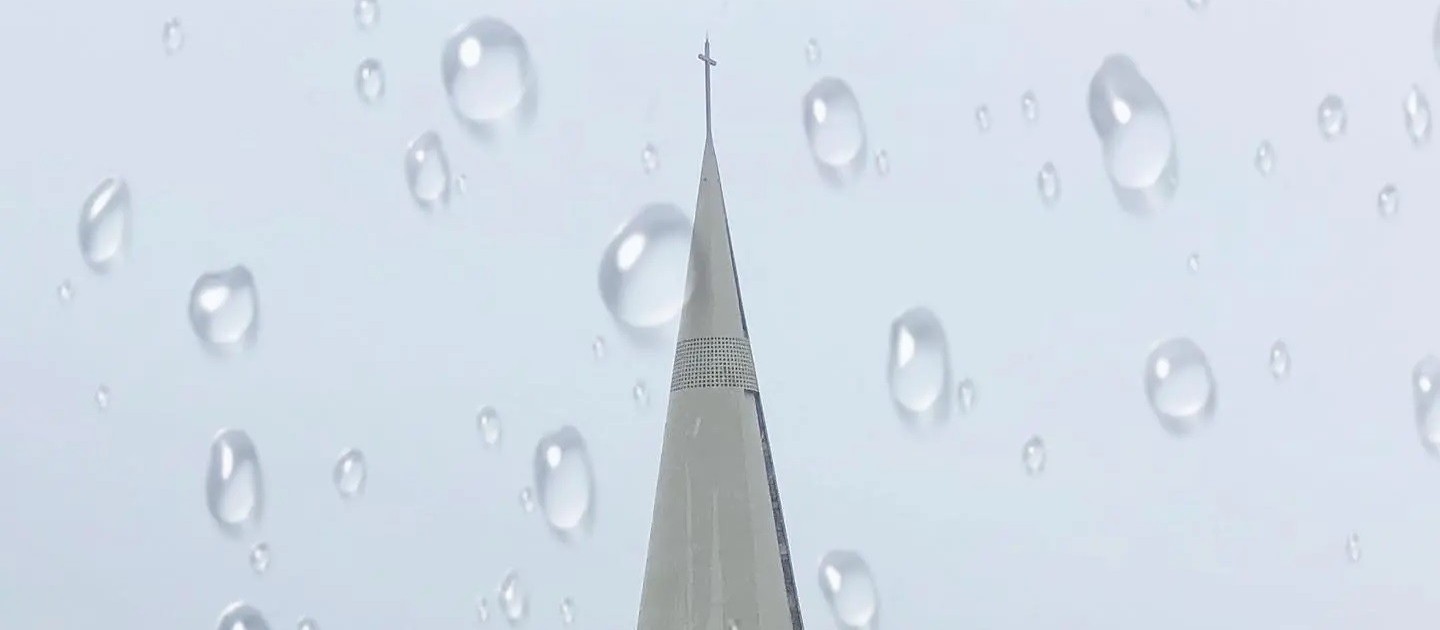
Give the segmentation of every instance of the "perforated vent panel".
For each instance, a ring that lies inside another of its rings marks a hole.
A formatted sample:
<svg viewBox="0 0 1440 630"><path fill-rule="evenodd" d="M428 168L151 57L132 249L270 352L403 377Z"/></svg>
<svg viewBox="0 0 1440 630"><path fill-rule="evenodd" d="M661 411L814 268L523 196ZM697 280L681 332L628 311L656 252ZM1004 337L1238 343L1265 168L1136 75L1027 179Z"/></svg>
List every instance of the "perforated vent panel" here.
<svg viewBox="0 0 1440 630"><path fill-rule="evenodd" d="M749 340L727 337L703 337L680 341L677 347L671 382L671 392L695 388L720 388L729 387L754 392L758 390Z"/></svg>

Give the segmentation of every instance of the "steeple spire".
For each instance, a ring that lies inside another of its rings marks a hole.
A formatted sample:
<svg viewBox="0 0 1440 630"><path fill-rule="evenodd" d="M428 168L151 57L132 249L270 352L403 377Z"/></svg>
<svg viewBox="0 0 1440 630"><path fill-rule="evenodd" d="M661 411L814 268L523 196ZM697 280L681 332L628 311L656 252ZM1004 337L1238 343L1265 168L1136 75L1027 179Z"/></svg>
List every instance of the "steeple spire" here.
<svg viewBox="0 0 1440 630"><path fill-rule="evenodd" d="M711 114L711 68L718 64L710 55L710 44L707 32L702 55L698 55L698 59L705 63L705 88L706 110L706 121L707 141L711 140L712 121Z"/></svg>

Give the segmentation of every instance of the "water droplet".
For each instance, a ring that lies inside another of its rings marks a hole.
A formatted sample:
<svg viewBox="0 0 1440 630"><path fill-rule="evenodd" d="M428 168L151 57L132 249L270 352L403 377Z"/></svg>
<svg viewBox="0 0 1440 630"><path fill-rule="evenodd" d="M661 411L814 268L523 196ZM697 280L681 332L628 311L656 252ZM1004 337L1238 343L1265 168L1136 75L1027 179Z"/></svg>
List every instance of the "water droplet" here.
<svg viewBox="0 0 1440 630"><path fill-rule="evenodd" d="M261 611L242 601L237 601L225 608L220 615L217 624L217 630L269 630L269 626Z"/></svg>
<svg viewBox="0 0 1440 630"><path fill-rule="evenodd" d="M82 255L89 268L98 273L105 273L125 254L129 239L131 202L128 185L122 179L111 177L102 181L86 199L82 205L78 226L78 237Z"/></svg>
<svg viewBox="0 0 1440 630"><path fill-rule="evenodd" d="M569 596L562 599L560 606L561 617L564 625L571 625L574 620L574 605L573 601Z"/></svg>
<svg viewBox="0 0 1440 630"><path fill-rule="evenodd" d="M890 346L887 367L887 375L892 401L901 417L914 425L937 424L947 419L948 385L951 381L949 356L946 336L940 321L929 308L917 307L905 312L894 320L890 328Z"/></svg>
<svg viewBox="0 0 1440 630"><path fill-rule="evenodd" d="M1031 477L1037 477L1044 472L1047 459L1047 452L1043 439L1038 436L1033 436L1024 443L1022 450L1022 462L1027 474Z"/></svg>
<svg viewBox="0 0 1440 630"><path fill-rule="evenodd" d="M485 598L482 597L477 599L475 607L476 609L476 616L479 623L483 624L487 622L490 616L489 606Z"/></svg>
<svg viewBox="0 0 1440 630"><path fill-rule="evenodd" d="M1431 112L1427 97L1420 89L1418 85L1412 85L1403 102L1403 107L1406 131L1412 142L1416 147L1426 144L1430 138L1431 126Z"/></svg>
<svg viewBox="0 0 1440 630"><path fill-rule="evenodd" d="M476 423L484 445L491 448L498 446L502 431L501 421L495 408L487 405L480 408L476 415Z"/></svg>
<svg viewBox="0 0 1440 630"><path fill-rule="evenodd" d="M1271 345L1269 356L1269 365L1272 376L1277 380L1281 380L1287 377L1290 369L1290 356L1287 344L1282 340L1277 340Z"/></svg>
<svg viewBox="0 0 1440 630"><path fill-rule="evenodd" d="M242 430L226 429L219 432L212 442L206 477L206 498L209 511L216 524L227 534L237 535L258 525L263 512L264 500L263 479L257 451L249 436Z"/></svg>
<svg viewBox="0 0 1440 630"><path fill-rule="evenodd" d="M310 617L301 617L297 623L297 630L320 630L320 627L317 621Z"/></svg>
<svg viewBox="0 0 1440 630"><path fill-rule="evenodd" d="M525 513L532 513L535 508L535 500L533 492L529 486L522 488L519 498L522 509Z"/></svg>
<svg viewBox="0 0 1440 630"><path fill-rule="evenodd" d="M423 209L431 210L448 204L450 193L449 183L451 176L448 158L438 134L432 131L426 131L417 136L407 147L404 161L405 175L412 199Z"/></svg>
<svg viewBox="0 0 1440 630"><path fill-rule="evenodd" d="M1398 213L1400 200L1399 201L1398 190L1394 184L1386 184L1381 189L1377 195L1377 210L1380 216L1385 219L1392 218Z"/></svg>
<svg viewBox="0 0 1440 630"><path fill-rule="evenodd" d="M659 168L658 157L658 151L653 144L647 143L642 149L641 157L643 170L645 174L652 174Z"/></svg>
<svg viewBox="0 0 1440 630"><path fill-rule="evenodd" d="M192 288L188 309L189 318L194 332L208 350L218 353L234 352L253 345L257 337L259 325L258 297L252 273L242 264L230 268L205 273L198 277Z"/></svg>
<svg viewBox="0 0 1440 630"><path fill-rule="evenodd" d="M1317 121L1322 137L1329 142L1345 134L1347 123L1347 114L1343 100L1338 96L1331 94L1323 99L1317 109Z"/></svg>
<svg viewBox="0 0 1440 630"><path fill-rule="evenodd" d="M976 108L974 115L976 125L978 130L982 133L990 131L991 125L991 118L988 106L981 105Z"/></svg>
<svg viewBox="0 0 1440 630"><path fill-rule="evenodd" d="M967 378L960 381L957 387L957 395L960 413L968 414L973 410L975 403L976 390L972 379Z"/></svg>
<svg viewBox="0 0 1440 630"><path fill-rule="evenodd" d="M810 38L806 43L805 52L805 57L808 65L813 66L817 65L821 61L822 55L822 51L818 40L814 38Z"/></svg>
<svg viewBox="0 0 1440 630"><path fill-rule="evenodd" d="M1033 91L1026 91L1021 98L1021 109L1022 117L1029 123L1033 124L1037 122L1039 113L1038 106L1038 99Z"/></svg>
<svg viewBox="0 0 1440 630"><path fill-rule="evenodd" d="M363 60L358 66L355 73L355 88L362 102L366 104L374 104L382 98L385 92L385 75L382 63L372 57Z"/></svg>
<svg viewBox="0 0 1440 630"><path fill-rule="evenodd" d="M1275 160L1274 148L1270 142L1267 140L1262 142L1257 146L1254 162L1256 170L1263 176L1268 176L1273 172Z"/></svg>
<svg viewBox="0 0 1440 630"><path fill-rule="evenodd" d="M839 78L827 77L821 79L812 86L802 99L802 119L812 157L823 178L833 185L844 185L864 171L867 142L867 135L858 101L849 84Z"/></svg>
<svg viewBox="0 0 1440 630"><path fill-rule="evenodd" d="M1088 106L1092 124L1102 144L1103 160L1114 191L1122 207L1133 213L1144 213L1163 207L1174 195L1179 183L1176 144L1167 109L1157 93L1132 60L1126 55L1111 55L1105 59L1092 78L1089 89Z"/></svg>
<svg viewBox="0 0 1440 630"><path fill-rule="evenodd" d="M1037 173L1037 188L1043 201L1046 206L1053 206L1058 202L1061 192L1061 184L1058 172L1052 162L1046 162Z"/></svg>
<svg viewBox="0 0 1440 630"><path fill-rule="evenodd" d="M632 397L637 407L641 409L648 407L649 399L647 387L643 381L637 381L632 388Z"/></svg>
<svg viewBox="0 0 1440 630"><path fill-rule="evenodd" d="M110 402L111 393L109 387L101 384L97 389L94 395L95 402L99 411L104 411L108 409Z"/></svg>
<svg viewBox="0 0 1440 630"><path fill-rule="evenodd" d="M1144 382L1146 394L1150 405L1165 429L1176 436L1186 435L1207 424L1212 420L1216 404L1216 387L1208 360L1202 350L1190 339L1181 337L1168 340L1156 345L1147 359Z"/></svg>
<svg viewBox="0 0 1440 630"><path fill-rule="evenodd" d="M878 175L883 177L888 175L890 171L890 163L887 150L879 150L875 156L875 167Z"/></svg>
<svg viewBox="0 0 1440 630"><path fill-rule="evenodd" d="M593 523L595 498L594 481L590 457L583 436L573 426L565 426L539 439L535 450L533 466L535 486L543 513L552 531L563 540L573 540L588 533Z"/></svg>
<svg viewBox="0 0 1440 630"><path fill-rule="evenodd" d="M453 187L457 195L462 196L468 192L468 182L466 176L463 174L457 174L454 178Z"/></svg>
<svg viewBox="0 0 1440 630"><path fill-rule="evenodd" d="M360 30L368 30L374 27L378 22L380 9L378 0L355 0L354 13L356 23Z"/></svg>
<svg viewBox="0 0 1440 630"><path fill-rule="evenodd" d="M879 603L876 583L866 562L855 552L843 550L835 550L827 553L822 559L819 566L819 583L838 627L844 630L871 630L878 627L879 613Z"/></svg>
<svg viewBox="0 0 1440 630"><path fill-rule="evenodd" d="M606 342L603 336L596 336L593 340L591 346L592 353L596 361L600 361L604 359L606 355Z"/></svg>
<svg viewBox="0 0 1440 630"><path fill-rule="evenodd" d="M364 493L368 475L366 457L362 451L352 448L348 448L341 452L332 470L332 481L340 497L347 500L358 497Z"/></svg>
<svg viewBox="0 0 1440 630"><path fill-rule="evenodd" d="M645 206L631 219L617 230L602 255L598 276L601 297L609 312L627 333L649 337L657 335L660 328L673 320L679 313L684 301L692 225L690 220L675 204L655 203Z"/></svg>
<svg viewBox="0 0 1440 630"><path fill-rule="evenodd" d="M185 38L181 23L178 18L171 18L162 24L162 44L167 55L173 55L179 52L183 47Z"/></svg>
<svg viewBox="0 0 1440 630"><path fill-rule="evenodd" d="M1195 273L1199 271L1200 265L1200 258L1198 253L1191 253L1187 259L1187 266L1190 272Z"/></svg>
<svg viewBox="0 0 1440 630"><path fill-rule="evenodd" d="M503 131L524 126L533 118L537 99L536 78L526 41L511 25L498 19L486 17L462 25L444 43L442 55L442 77L452 111L469 130L482 139L492 139Z"/></svg>
<svg viewBox="0 0 1440 630"><path fill-rule="evenodd" d="M259 542L252 547L249 553L249 562L251 569L258 575L263 575L267 571L270 564L271 556L270 548L267 542Z"/></svg>
<svg viewBox="0 0 1440 630"><path fill-rule="evenodd" d="M1346 540L1345 546L1346 556L1350 563L1358 563L1361 559L1362 555L1362 551L1359 537L1357 533L1351 533Z"/></svg>
<svg viewBox="0 0 1440 630"><path fill-rule="evenodd" d="M517 625L525 620L528 610L528 597L516 571L511 570L504 577L497 590L497 598L506 619L511 625Z"/></svg>
<svg viewBox="0 0 1440 630"><path fill-rule="evenodd" d="M60 302L68 304L73 299L73 286L70 280L64 280L58 285L56 290L57 296Z"/></svg>
<svg viewBox="0 0 1440 630"><path fill-rule="evenodd" d="M1193 10L1198 11L1204 10L1209 5L1209 0L1186 0L1187 5Z"/></svg>
<svg viewBox="0 0 1440 630"><path fill-rule="evenodd" d="M1436 405L1440 392L1440 358L1430 355L1419 361L1414 368L1412 375L1412 384L1417 426L1421 443L1432 456L1440 457L1440 405Z"/></svg>
<svg viewBox="0 0 1440 630"><path fill-rule="evenodd" d="M732 618L727 621L727 630L741 630L741 625L738 620Z"/></svg>

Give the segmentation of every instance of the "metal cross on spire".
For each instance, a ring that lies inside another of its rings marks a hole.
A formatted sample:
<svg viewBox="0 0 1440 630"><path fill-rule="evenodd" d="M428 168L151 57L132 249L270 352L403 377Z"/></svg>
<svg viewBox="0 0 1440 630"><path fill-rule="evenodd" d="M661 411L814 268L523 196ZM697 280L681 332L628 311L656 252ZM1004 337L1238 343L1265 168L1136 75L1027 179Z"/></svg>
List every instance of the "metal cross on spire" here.
<svg viewBox="0 0 1440 630"><path fill-rule="evenodd" d="M710 56L710 42L707 34L704 44L704 50L702 54L698 55L698 59L705 63L705 79L706 117L707 139L711 138L711 67L716 66L717 62Z"/></svg>

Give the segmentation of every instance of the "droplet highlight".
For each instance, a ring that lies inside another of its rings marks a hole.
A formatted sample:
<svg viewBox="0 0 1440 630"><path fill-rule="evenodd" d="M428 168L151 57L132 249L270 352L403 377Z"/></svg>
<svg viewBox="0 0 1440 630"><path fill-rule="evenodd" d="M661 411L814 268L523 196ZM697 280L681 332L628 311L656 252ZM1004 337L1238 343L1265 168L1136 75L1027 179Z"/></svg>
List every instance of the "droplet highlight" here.
<svg viewBox="0 0 1440 630"><path fill-rule="evenodd" d="M901 417L915 427L938 424L948 419L948 385L951 381L949 356L947 339L941 322L929 308L917 307L904 312L892 322L890 329L890 346L887 367L887 377L892 401Z"/></svg>
<svg viewBox="0 0 1440 630"><path fill-rule="evenodd" d="M250 437L242 430L226 429L219 432L212 441L206 476L206 500L211 517L223 532L233 536L255 528L261 519L264 505L264 488L261 468L256 448Z"/></svg>
<svg viewBox="0 0 1440 630"><path fill-rule="evenodd" d="M1348 115L1343 101L1339 96L1331 94L1327 96L1322 100L1317 109L1317 122L1322 138L1328 141L1336 140L1346 133Z"/></svg>
<svg viewBox="0 0 1440 630"><path fill-rule="evenodd" d="M823 179L835 186L844 185L859 176L864 170L867 152L867 134L858 100L849 84L835 77L825 77L816 82L802 98L802 120L812 158Z"/></svg>
<svg viewBox="0 0 1440 630"><path fill-rule="evenodd" d="M379 61L373 58L368 58L361 61L355 72L355 89L361 101L369 106L379 102L385 93L385 78L383 66Z"/></svg>
<svg viewBox="0 0 1440 630"><path fill-rule="evenodd" d="M92 270L98 273L106 273L123 257L128 245L130 230L131 199L128 185L121 178L111 177L102 181L85 200L82 206L78 226L79 244L83 259Z"/></svg>
<svg viewBox="0 0 1440 630"><path fill-rule="evenodd" d="M362 451L352 448L347 448L341 452L332 469L332 482L339 496L343 499L349 500L363 495L366 486L368 474L366 458Z"/></svg>
<svg viewBox="0 0 1440 630"><path fill-rule="evenodd" d="M1211 423L1216 405L1216 385L1207 357L1198 345L1188 338L1179 337L1157 344L1147 358L1144 379L1145 390L1149 404L1164 428L1174 436L1185 436Z"/></svg>
<svg viewBox="0 0 1440 630"><path fill-rule="evenodd" d="M1432 121L1431 111L1428 99L1418 85L1412 85L1403 101L1402 108L1404 115L1406 133L1414 145L1418 147L1427 144L1430 138Z"/></svg>
<svg viewBox="0 0 1440 630"><path fill-rule="evenodd" d="M507 22L491 17L484 17L462 25L444 42L441 63L442 78L451 109L464 126L474 135L483 140L495 139L499 134L527 126L534 116L537 100L537 79L525 38Z"/></svg>
<svg viewBox="0 0 1440 630"><path fill-rule="evenodd" d="M233 353L252 346L257 339L259 326L258 295L253 275L245 265L238 265L225 269L201 274L192 286L188 308L188 315L193 331L206 349L217 354Z"/></svg>
<svg viewBox="0 0 1440 630"><path fill-rule="evenodd" d="M854 551L836 550L827 553L822 559L819 566L819 583L837 626L843 630L874 630L878 628L879 618L879 598L875 580L867 563Z"/></svg>
<svg viewBox="0 0 1440 630"><path fill-rule="evenodd" d="M1129 56L1112 54L1104 60L1090 82L1088 104L1090 119L1102 145L1103 161L1114 192L1122 207L1132 213L1142 214L1162 208L1173 198L1179 183L1179 170L1176 144L1168 111L1160 97Z"/></svg>
<svg viewBox="0 0 1440 630"><path fill-rule="evenodd" d="M654 203L645 206L633 217L618 229L602 254L598 274L598 284L602 300L615 321L633 338L658 340L660 329L678 316L684 301L692 224L688 216L672 203Z"/></svg>
<svg viewBox="0 0 1440 630"><path fill-rule="evenodd" d="M588 534L593 525L595 496L593 468L585 441L577 429L567 425L541 438L536 446L533 463L534 481L541 509L552 532L563 540L571 541Z"/></svg>

